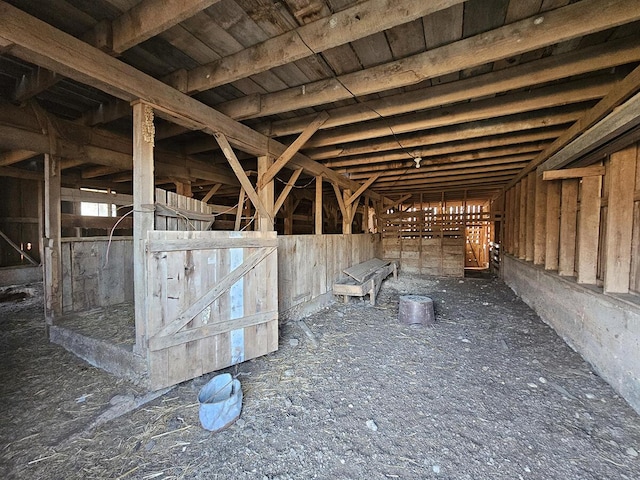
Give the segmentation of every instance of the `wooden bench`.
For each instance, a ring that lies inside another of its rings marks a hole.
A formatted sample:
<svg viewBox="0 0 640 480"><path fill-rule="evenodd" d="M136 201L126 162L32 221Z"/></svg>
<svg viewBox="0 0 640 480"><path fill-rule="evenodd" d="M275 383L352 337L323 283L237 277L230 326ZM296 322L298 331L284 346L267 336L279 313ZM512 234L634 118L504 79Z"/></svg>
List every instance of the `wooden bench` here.
<svg viewBox="0 0 640 480"><path fill-rule="evenodd" d="M376 296L381 286L383 280L392 273L397 280L397 263L392 261L385 261L375 258L343 270L346 276L335 282L333 288L334 295L342 295L345 303L348 302L349 297L354 296L362 297L369 294L370 298L370 304L375 306Z"/></svg>

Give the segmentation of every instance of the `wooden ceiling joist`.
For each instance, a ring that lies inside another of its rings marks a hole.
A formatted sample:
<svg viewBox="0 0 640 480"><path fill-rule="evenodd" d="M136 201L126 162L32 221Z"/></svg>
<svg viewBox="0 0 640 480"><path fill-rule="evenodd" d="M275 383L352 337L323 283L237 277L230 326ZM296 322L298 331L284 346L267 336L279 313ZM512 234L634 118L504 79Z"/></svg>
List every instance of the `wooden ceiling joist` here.
<svg viewBox="0 0 640 480"><path fill-rule="evenodd" d="M327 110L330 117L320 128L325 129L428 109L523 88L527 88L577 75L618 66L640 60L640 36L612 41L607 43L548 57L512 67L448 83L437 85ZM257 130L274 137L300 133L316 114L310 114L283 120L274 121L256 126Z"/></svg>
<svg viewBox="0 0 640 480"><path fill-rule="evenodd" d="M564 108L560 110L543 110L528 114L522 114L514 115L500 119L495 119L436 129L429 131L406 135L391 139L385 138L320 148L307 151L306 155L315 160L325 160L384 151L396 150L401 148L411 152L413 157L420 156L422 148L428 149L430 145L451 142L456 140L486 137L566 124L577 120L588 109L586 105L579 104Z"/></svg>
<svg viewBox="0 0 640 480"><path fill-rule="evenodd" d="M232 119L154 78L43 22L2 1L0 5L0 17L4 18L0 25L0 42L7 44L13 43L11 50L13 55L69 77L77 81L90 84L107 93L127 101L142 100L156 107L161 106L161 111L170 115L176 122L188 128L200 127L209 134L222 133L230 144L248 153L259 156L264 155L279 156L286 150L285 146ZM323 175L329 180L356 191L361 185L349 180L298 152L291 160L292 165L304 169L313 175ZM378 194L370 191L371 198L380 199Z"/></svg>
<svg viewBox="0 0 640 480"><path fill-rule="evenodd" d="M401 116L390 119L382 119L344 127L319 133L306 143L305 148L316 148L331 145L401 134L481 120L488 119L593 100L598 100L606 95L620 78L615 76L606 76L577 80L566 84L554 85L533 90L446 107Z"/></svg>
<svg viewBox="0 0 640 480"><path fill-rule="evenodd" d="M329 16L322 18L213 62L187 72L186 93L193 94L251 76L271 69L362 38L375 33L403 24L463 2L467 0L437 0L426 2L417 2L413 0L399 0L392 2L385 0L368 0Z"/></svg>
<svg viewBox="0 0 640 480"><path fill-rule="evenodd" d="M640 90L640 67L637 67L622 80L614 89L568 129L554 142L542 152L521 172L513 179L509 186L515 185L516 182L535 169L544 162L547 162L549 158L581 134L611 113L613 110ZM554 169L564 165L557 163L549 163L544 169ZM634 108L630 117L634 118L637 112Z"/></svg>
<svg viewBox="0 0 640 480"><path fill-rule="evenodd" d="M508 25L406 58L326 80L259 96L260 109L252 118L271 115L315 106L411 85L430 79L478 66L614 27L640 19L640 10L636 0L583 0L576 3L531 17ZM241 98L218 105L218 110L231 117L247 110L246 102L256 99Z"/></svg>

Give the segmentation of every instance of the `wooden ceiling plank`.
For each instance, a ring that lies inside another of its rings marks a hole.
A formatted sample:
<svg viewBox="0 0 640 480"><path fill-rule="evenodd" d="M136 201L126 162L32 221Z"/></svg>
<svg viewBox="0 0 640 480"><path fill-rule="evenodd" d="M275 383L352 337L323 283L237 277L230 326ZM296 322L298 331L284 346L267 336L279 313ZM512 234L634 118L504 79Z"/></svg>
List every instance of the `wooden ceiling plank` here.
<svg viewBox="0 0 640 480"><path fill-rule="evenodd" d="M91 85L105 92L127 101L141 100L169 111L177 118L187 119L200 125L208 134L223 133L234 146L254 155L271 155L278 158L287 148L278 142L270 140L265 136L159 81L73 37L68 35L0 0L0 15L4 19L0 24L0 36L15 44L11 51L20 58L45 67L83 83ZM314 175L323 174L327 179L348 188L357 189L360 185L336 173L298 152L290 162ZM380 196L371 190L370 196L379 201Z"/></svg>
<svg viewBox="0 0 640 480"><path fill-rule="evenodd" d="M416 113L393 118L376 120L319 133L307 142L305 148L314 148L413 132L428 129L506 116L514 114L599 99L603 97L614 87L620 76L600 76L595 78L583 79L503 96Z"/></svg>
<svg viewBox="0 0 640 480"><path fill-rule="evenodd" d="M416 19L467 0L440 0L428 2L416 2L412 0L401 0L391 3L386 0L368 0L329 16L325 17L216 61L193 70L189 72L188 93L193 94L235 81L321 52ZM381 10L386 13L380 15Z"/></svg>
<svg viewBox="0 0 640 480"><path fill-rule="evenodd" d="M640 67L636 67L633 71L626 76L614 89L568 129L554 142L548 147L525 168L514 180L513 184L545 162L547 162L551 156L562 149L581 134L611 113L617 107L633 95L640 90ZM550 163L544 166L544 170L560 168L562 165Z"/></svg>
<svg viewBox="0 0 640 480"><path fill-rule="evenodd" d="M574 4L514 23L410 57L338 77L265 95L261 99L261 116L270 115L337 101L415 84L425 80L475 66L481 65L555 43L624 24L640 19L640 5L634 0L583 0ZM237 99L217 106L220 111L232 117L235 111L242 109L243 99Z"/></svg>
<svg viewBox="0 0 640 480"><path fill-rule="evenodd" d="M143 0L112 22L113 40L113 52L121 53L192 16L220 0Z"/></svg>
<svg viewBox="0 0 640 480"><path fill-rule="evenodd" d="M330 116L325 112L321 112L316 117L295 140L274 162L268 169L259 181L259 189L262 186L267 185L277 174L306 143L310 138Z"/></svg>
<svg viewBox="0 0 640 480"><path fill-rule="evenodd" d="M525 88L593 71L601 70L640 60L640 38L631 39L627 38L557 56L549 57L507 69L461 80L456 82L424 88L342 107L329 109L330 118L320 129L324 129L432 108L505 92L509 90ZM309 115L271 122L255 128L260 131L275 137L299 133L314 116Z"/></svg>

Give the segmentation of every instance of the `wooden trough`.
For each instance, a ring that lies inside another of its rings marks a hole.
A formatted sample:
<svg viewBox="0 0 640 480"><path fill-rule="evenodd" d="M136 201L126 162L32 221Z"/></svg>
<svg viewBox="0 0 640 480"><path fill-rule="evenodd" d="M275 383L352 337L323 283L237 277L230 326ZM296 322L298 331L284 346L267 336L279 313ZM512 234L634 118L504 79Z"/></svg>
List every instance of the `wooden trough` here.
<svg viewBox="0 0 640 480"><path fill-rule="evenodd" d="M334 295L342 295L345 304L351 296L363 297L368 294L370 297L370 304L375 306L376 296L384 279L393 273L395 280L397 277L397 263L392 261L386 261L375 258L356 265L342 271L348 276L342 278L334 283L333 291Z"/></svg>

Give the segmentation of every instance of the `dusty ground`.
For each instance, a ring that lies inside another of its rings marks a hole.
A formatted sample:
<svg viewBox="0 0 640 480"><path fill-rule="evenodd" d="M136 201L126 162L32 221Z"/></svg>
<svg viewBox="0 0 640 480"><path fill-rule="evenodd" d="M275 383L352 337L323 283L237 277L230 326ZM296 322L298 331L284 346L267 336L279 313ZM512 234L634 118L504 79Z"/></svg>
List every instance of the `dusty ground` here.
<svg viewBox="0 0 640 480"><path fill-rule="evenodd" d="M0 478L54 479L91 478L306 479L310 478L503 479L640 479L640 417L500 281L477 279L454 280L401 276L398 281L386 281L376 308L355 300L348 305L337 304L305 320L320 342L315 350L296 323L283 326L280 351L230 370L241 378L244 394L243 417L227 431L211 435L199 426L196 393L209 377L185 383L143 407L92 430L86 428L109 407L113 396L141 395L135 387L87 365L44 339L40 298L0 303L0 406ZM435 300L438 324L432 328L410 327L397 322L398 296L403 293L428 294Z"/></svg>

